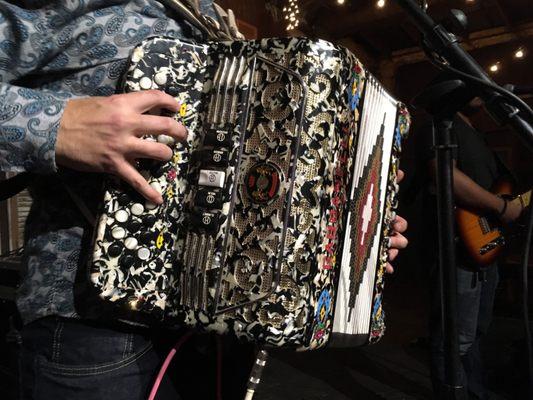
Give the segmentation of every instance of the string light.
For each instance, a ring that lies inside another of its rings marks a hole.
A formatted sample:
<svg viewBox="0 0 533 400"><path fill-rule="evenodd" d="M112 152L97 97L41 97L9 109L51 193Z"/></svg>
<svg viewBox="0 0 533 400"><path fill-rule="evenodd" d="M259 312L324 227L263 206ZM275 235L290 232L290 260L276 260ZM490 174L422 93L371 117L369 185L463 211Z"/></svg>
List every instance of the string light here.
<svg viewBox="0 0 533 400"><path fill-rule="evenodd" d="M514 57L518 59L522 59L525 55L524 49L520 48L516 50L514 54Z"/></svg>
<svg viewBox="0 0 533 400"><path fill-rule="evenodd" d="M287 6L283 7L284 19L288 21L287 23L286 30L289 31L294 29L298 27L300 22L298 16L300 12L297 0L289 0Z"/></svg>
<svg viewBox="0 0 533 400"><path fill-rule="evenodd" d="M378 0L376 4L378 8L383 8L386 4L385 0Z"/></svg>
<svg viewBox="0 0 533 400"><path fill-rule="evenodd" d="M493 64L489 67L489 71L494 73L498 72L500 68L499 66L499 62Z"/></svg>

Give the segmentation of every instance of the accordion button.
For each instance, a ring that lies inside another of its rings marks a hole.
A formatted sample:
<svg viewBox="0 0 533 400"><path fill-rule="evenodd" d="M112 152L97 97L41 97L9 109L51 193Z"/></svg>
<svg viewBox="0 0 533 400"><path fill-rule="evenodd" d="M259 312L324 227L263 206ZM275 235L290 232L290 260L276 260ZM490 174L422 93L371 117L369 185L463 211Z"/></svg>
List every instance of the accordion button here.
<svg viewBox="0 0 533 400"><path fill-rule="evenodd" d="M160 86L162 86L166 85L167 81L167 74L164 72L160 72L156 74L154 78L155 82Z"/></svg>
<svg viewBox="0 0 533 400"><path fill-rule="evenodd" d="M137 253L138 258L144 261L145 260L147 260L150 256L150 250L147 248L143 247L138 250Z"/></svg>
<svg viewBox="0 0 533 400"><path fill-rule="evenodd" d="M125 229L119 226L116 227L112 229L112 234L113 238L117 239L122 239L125 237L126 233Z"/></svg>
<svg viewBox="0 0 533 400"><path fill-rule="evenodd" d="M198 151L194 153L193 160L201 163L205 166L220 168L225 168L228 163L229 154L227 150L205 150L203 151Z"/></svg>
<svg viewBox="0 0 533 400"><path fill-rule="evenodd" d="M214 209L220 209L222 206L222 191L214 191L201 189L196 193L195 200L195 206Z"/></svg>
<svg viewBox="0 0 533 400"><path fill-rule="evenodd" d="M140 242L147 245L151 243L154 239L155 241L155 234L152 232L144 232L140 234L139 238Z"/></svg>
<svg viewBox="0 0 533 400"><path fill-rule="evenodd" d="M109 256L114 258L120 256L121 253L123 248L121 244L117 243L115 243L108 247L108 254Z"/></svg>
<svg viewBox="0 0 533 400"><path fill-rule="evenodd" d="M139 203L135 203L131 208L131 210L132 214L137 216L141 215L144 211L144 207L143 205Z"/></svg>
<svg viewBox="0 0 533 400"><path fill-rule="evenodd" d="M171 136L165 135L162 134L157 137L157 140L159 143L171 146L175 143L175 141Z"/></svg>
<svg viewBox="0 0 533 400"><path fill-rule="evenodd" d="M119 195L117 200L119 204L119 205L124 206L128 204L130 200L130 197L126 194L124 193Z"/></svg>
<svg viewBox="0 0 533 400"><path fill-rule="evenodd" d="M132 220L128 226L128 228L129 232L134 233L136 233L140 229L142 225L140 221L134 220L133 222Z"/></svg>
<svg viewBox="0 0 533 400"><path fill-rule="evenodd" d="M135 250L138 244L138 240L136 238L132 237L129 237L125 239L124 243L126 248L130 250Z"/></svg>
<svg viewBox="0 0 533 400"><path fill-rule="evenodd" d="M203 213L198 213L192 214L191 219L191 223L193 227L201 230L205 230L212 233L217 232L219 227L218 218L218 214L205 212Z"/></svg>
<svg viewBox="0 0 533 400"><path fill-rule="evenodd" d="M198 182L198 185L205 186L223 188L225 180L225 172L214 170L200 170Z"/></svg>
<svg viewBox="0 0 533 400"><path fill-rule="evenodd" d="M211 155L211 161L214 165L224 167L227 165L228 161L229 155L228 151L224 150L214 150Z"/></svg>
<svg viewBox="0 0 533 400"><path fill-rule="evenodd" d="M129 218L129 213L125 210L118 210L115 214L115 218L118 222L122 223L126 222Z"/></svg>
<svg viewBox="0 0 533 400"><path fill-rule="evenodd" d="M205 135L204 140L204 145L210 146L221 147L231 147L232 139L231 135L229 131L221 130L211 130Z"/></svg>
<svg viewBox="0 0 533 400"><path fill-rule="evenodd" d="M144 77L140 80L139 84L142 89L147 90L152 88L152 84L153 84L152 80L148 77Z"/></svg>
<svg viewBox="0 0 533 400"><path fill-rule="evenodd" d="M147 214L142 217L142 221L144 226L148 227L152 227L156 222L156 216L152 214Z"/></svg>
<svg viewBox="0 0 533 400"><path fill-rule="evenodd" d="M126 255L121 258L119 263L122 267L127 268L131 267L134 263L135 259L133 256L128 254L129 255Z"/></svg>

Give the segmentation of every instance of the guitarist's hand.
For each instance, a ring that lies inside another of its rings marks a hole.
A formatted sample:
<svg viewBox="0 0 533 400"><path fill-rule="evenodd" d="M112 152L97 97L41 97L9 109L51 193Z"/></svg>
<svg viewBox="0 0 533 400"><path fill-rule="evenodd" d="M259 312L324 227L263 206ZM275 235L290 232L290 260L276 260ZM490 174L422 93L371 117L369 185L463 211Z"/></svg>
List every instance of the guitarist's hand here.
<svg viewBox="0 0 533 400"><path fill-rule="evenodd" d="M519 218L523 210L523 209L519 201L511 200L513 201L507 201L507 206L505 212L499 217L502 222L506 224L509 224L513 222ZM501 200L504 201L506 200ZM503 204L502 207L503 209Z"/></svg>

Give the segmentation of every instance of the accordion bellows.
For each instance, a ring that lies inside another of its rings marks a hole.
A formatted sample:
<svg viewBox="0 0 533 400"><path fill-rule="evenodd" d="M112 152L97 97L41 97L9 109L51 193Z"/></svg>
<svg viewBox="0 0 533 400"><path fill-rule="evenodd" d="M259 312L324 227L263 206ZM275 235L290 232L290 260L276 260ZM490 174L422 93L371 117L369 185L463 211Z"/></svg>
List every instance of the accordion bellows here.
<svg viewBox="0 0 533 400"><path fill-rule="evenodd" d="M147 313L165 322L236 335L267 345L314 349L326 344L357 345L377 340L385 331L382 307L383 276L387 258L387 236L396 205L397 187L395 182L402 138L407 132L410 118L405 108L393 99L349 51L324 41L301 39L268 39L257 41L214 42L199 46L174 39L154 38L135 48L125 82L125 92L159 88L175 97L182 104L177 118L190 129L187 143L172 144L174 159L164 164L141 162L141 172L166 201L160 207L147 203L125 184L110 179L96 235L90 276L101 296L121 308ZM168 144L169 138L161 135L157 140Z"/></svg>

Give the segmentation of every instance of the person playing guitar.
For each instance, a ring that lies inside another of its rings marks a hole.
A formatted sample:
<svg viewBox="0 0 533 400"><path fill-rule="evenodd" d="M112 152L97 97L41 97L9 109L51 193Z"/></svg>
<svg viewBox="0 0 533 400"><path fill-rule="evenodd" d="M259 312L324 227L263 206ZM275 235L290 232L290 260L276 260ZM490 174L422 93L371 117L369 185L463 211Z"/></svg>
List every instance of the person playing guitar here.
<svg viewBox="0 0 533 400"><path fill-rule="evenodd" d="M522 213L524 207L520 201L510 201L491 192L491 188L508 172L489 147L485 137L472 126L467 116L471 116L481 110L481 100L473 99L464 111L455 118L452 133L452 139L455 143L453 169L454 174L453 187L459 217L461 211L484 216L488 215L504 224L508 224L518 219ZM457 297L459 344L462 367L463 386L467 388L471 399L488 399L480 350L480 341L487 331L491 320L495 293L498 282L498 270L497 263L493 261L482 268L464 252L457 251ZM440 306L440 289L437 262L437 251L433 251L435 258L432 263L431 277L430 348L431 375L436 398L440 398L443 392L444 374L444 350ZM428 170L431 182L428 188L435 219L431 219L433 232L431 237L436 238L436 204L434 184L436 173L436 163L431 141L431 132L426 130L420 135L419 158ZM463 93L467 98L470 93Z"/></svg>

